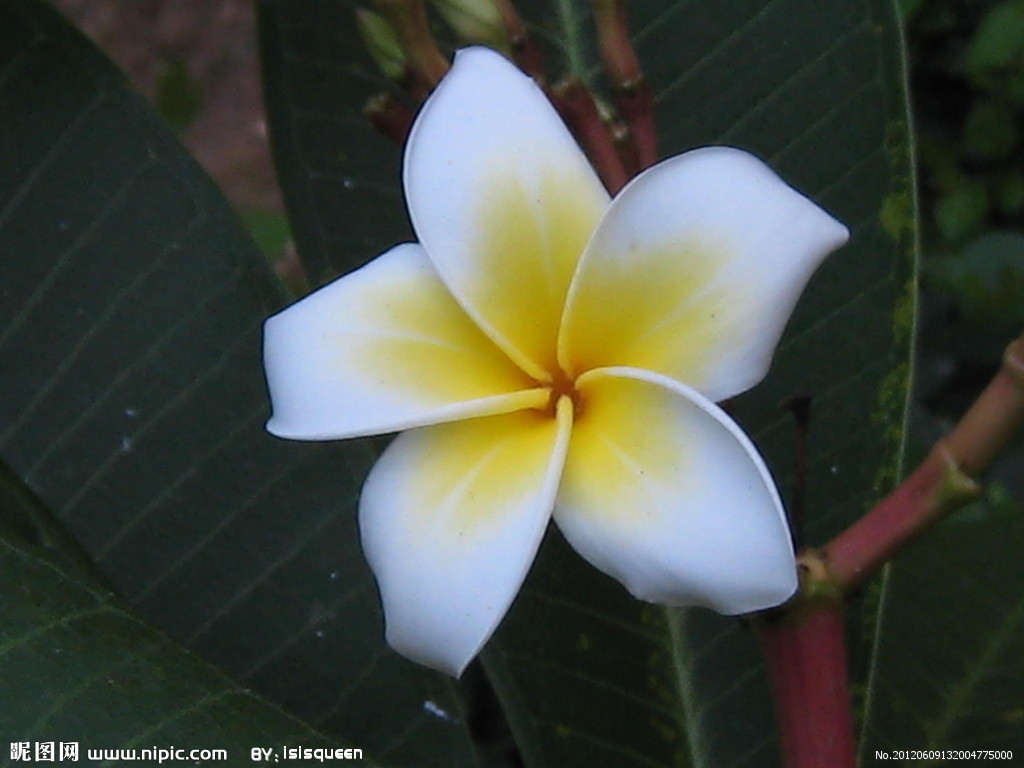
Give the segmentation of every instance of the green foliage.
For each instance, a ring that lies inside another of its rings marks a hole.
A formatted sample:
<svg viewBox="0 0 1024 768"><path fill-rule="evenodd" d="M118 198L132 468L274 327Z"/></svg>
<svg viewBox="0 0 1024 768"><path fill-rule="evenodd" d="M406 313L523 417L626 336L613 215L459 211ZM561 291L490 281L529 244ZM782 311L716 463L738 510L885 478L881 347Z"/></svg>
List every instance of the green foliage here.
<svg viewBox="0 0 1024 768"><path fill-rule="evenodd" d="M28 492L5 469L0 484L0 521L22 525L28 539L5 530L0 536L0 677L4 682L4 698L0 705L0 733L6 741L77 742L84 761L87 749L134 749L180 747L224 750L235 765L247 761L252 747L289 745L333 750L339 745L246 690L213 666L195 657L131 614L109 590L86 575L77 559L65 560L68 545L54 546L55 525ZM45 549L32 542L33 538L47 545Z"/></svg>
<svg viewBox="0 0 1024 768"><path fill-rule="evenodd" d="M918 359L920 374L912 440L923 448L949 427L997 366L1005 345L1024 324L1024 173L1019 146L1024 89L1024 4L1015 1L977 4L955 0L931 0L912 18L909 31L914 60L913 80L921 149L922 205L925 239L926 310ZM924 749L981 747L1020 750L1022 746L1020 592L1022 456L1018 445L993 472L999 483L984 500L956 515L899 559L889 571L868 696L862 755L868 761L874 751L912 743Z"/></svg>
<svg viewBox="0 0 1024 768"><path fill-rule="evenodd" d="M287 220L284 216L273 212L252 210L242 212L240 216L245 227L265 257L272 262L281 257L288 245L291 235Z"/></svg>
<svg viewBox="0 0 1024 768"><path fill-rule="evenodd" d="M1024 263L1017 248L999 234L1024 226L1024 167L1019 149L1024 106L1024 3L1012 0L981 6L959 0L932 0L911 17L910 34L915 57L914 80L919 119L925 231L925 273L943 297L951 302L956 312L976 326L980 320L995 333L1006 336L1019 321L1019 313L1009 297L1024 278ZM997 288L990 276L997 270L1006 284ZM1011 246L1003 255L996 254L996 244ZM981 313L978 307L987 300L990 305Z"/></svg>
<svg viewBox="0 0 1024 768"><path fill-rule="evenodd" d="M866 728L863 754L870 757L876 749L906 749L912 743L917 750L1010 749L1017 755L1024 747L1024 669L1020 662L1024 649L1024 598L1019 587L1024 579L1024 507L996 487L985 500L953 516L898 562L887 580L887 600L892 602L880 640L871 717Z"/></svg>
<svg viewBox="0 0 1024 768"><path fill-rule="evenodd" d="M984 184L973 180L964 180L935 201L935 214L938 231L947 241L960 241L971 233L978 231L987 218L989 210L989 199L988 190Z"/></svg>
<svg viewBox="0 0 1024 768"><path fill-rule="evenodd" d="M985 15L971 37L964 59L964 68L967 75L974 84L984 89L1002 93L1019 103L1024 97L1024 29L1024 3L1019 0L1010 0L996 4Z"/></svg>
<svg viewBox="0 0 1024 768"><path fill-rule="evenodd" d="M448 767L470 751L450 685L383 651L376 594L355 542L352 502L375 452L367 442L313 447L281 443L263 431L267 407L260 355L260 324L283 303L283 291L225 202L163 123L94 49L43 6L27 0L0 6L3 37L0 113L4 173L0 179L0 234L17 259L4 259L0 311L0 364L6 372L0 431L4 459L67 527L137 613L233 675L324 730L350 733L361 747L390 758L413 745ZM451 723L423 709L426 700L453 714Z"/></svg>
<svg viewBox="0 0 1024 768"><path fill-rule="evenodd" d="M953 297L965 320L977 326L998 327L1004 324L1024 325L1024 235L1018 232L992 230L979 237L955 255L933 261L930 272L933 283L936 287Z"/></svg>
<svg viewBox="0 0 1024 768"><path fill-rule="evenodd" d="M170 125L180 132L186 129L198 115L202 104L203 95L201 86L191 76L184 61L180 59L172 59L160 74L155 99L155 106Z"/></svg>
<svg viewBox="0 0 1024 768"><path fill-rule="evenodd" d="M981 100L973 105L967 116L964 131L964 142L967 155L981 161L993 161L1007 158L1013 152L1018 140L1018 131L1013 112L1003 105L995 101Z"/></svg>

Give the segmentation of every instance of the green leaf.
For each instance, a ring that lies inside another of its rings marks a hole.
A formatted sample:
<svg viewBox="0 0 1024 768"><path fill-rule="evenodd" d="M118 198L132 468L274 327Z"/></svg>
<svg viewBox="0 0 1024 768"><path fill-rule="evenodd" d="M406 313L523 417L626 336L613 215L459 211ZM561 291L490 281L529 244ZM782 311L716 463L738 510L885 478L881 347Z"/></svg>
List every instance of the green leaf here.
<svg viewBox="0 0 1024 768"><path fill-rule="evenodd" d="M361 112L372 95L392 89L365 49L355 21L358 4L353 0L326 2L322 0L262 0L258 3L265 90L273 151L296 244L312 285L317 285L361 265L401 239L411 239L399 187L400 152L392 142L371 130Z"/></svg>
<svg viewBox="0 0 1024 768"><path fill-rule="evenodd" d="M1018 169L1009 169L998 182L998 204L1001 211L1006 214L1011 215L1017 214L1024 210L1024 175Z"/></svg>
<svg viewBox="0 0 1024 768"><path fill-rule="evenodd" d="M912 20L921 10L925 4L925 0L897 0L897 7L902 18L906 22Z"/></svg>
<svg viewBox="0 0 1024 768"><path fill-rule="evenodd" d="M939 198L935 205L935 212L938 228L945 239L949 241L958 241L978 231L984 222L989 210L988 190L982 182L973 180L965 179L961 183Z"/></svg>
<svg viewBox="0 0 1024 768"><path fill-rule="evenodd" d="M0 3L0 242L0 362L5 388L0 403L0 457L60 519L139 615L294 714L396 765L457 766L475 762L451 681L400 659L384 646L376 590L359 550L353 503L376 451L370 442L307 446L274 440L263 431L267 408L260 353L261 321L283 303L280 286L219 193L152 110L97 51L44 4L30 0Z"/></svg>
<svg viewBox="0 0 1024 768"><path fill-rule="evenodd" d="M996 160L1009 157L1017 143L1018 137L1015 114L1005 106L995 101L983 99L974 104L967 116L964 131L964 145L967 152L975 158L983 160Z"/></svg>
<svg viewBox="0 0 1024 768"><path fill-rule="evenodd" d="M238 764L249 760L252 747L273 748L280 756L282 746L335 750L341 746L249 692L214 667L194 656L130 613L109 590L89 580L79 569L69 570L65 559L7 531L0 533L0 676L4 681L4 697L0 704L0 731L5 741L78 743L79 759L86 760L88 749L221 749ZM32 519L36 528L44 526L52 533L58 527L25 489L4 469L0 483L0 520Z"/></svg>
<svg viewBox="0 0 1024 768"><path fill-rule="evenodd" d="M1024 322L1024 236L1017 232L991 230L967 245L960 253L941 259L930 259L927 273L932 285L952 297L961 315L975 325L986 325L1011 334Z"/></svg>
<svg viewBox="0 0 1024 768"><path fill-rule="evenodd" d="M155 105L160 113L177 131L182 132L190 126L200 112L204 96L201 84L192 78L184 61L174 57L167 64L165 69L159 73L155 98Z"/></svg>
<svg viewBox="0 0 1024 768"><path fill-rule="evenodd" d="M72 571L84 581L96 585L107 585L103 576L75 539L57 522L46 507L18 478L6 465L0 463L0 536L27 543L59 561L65 570Z"/></svg>
<svg viewBox="0 0 1024 768"><path fill-rule="evenodd" d="M1020 67L1022 53L1024 53L1024 3L1019 0L1009 0L996 4L988 10L971 39L965 57L965 68L968 74L982 85L993 75Z"/></svg>
<svg viewBox="0 0 1024 768"><path fill-rule="evenodd" d="M981 749L1012 750L1016 756L1024 749L1024 664L1024 594L1019 586L1024 582L1024 507L998 491L940 525L890 566L882 623L883 628L865 726L862 752L866 765L876 749ZM1022 456L1014 456L1018 467Z"/></svg>
<svg viewBox="0 0 1024 768"><path fill-rule="evenodd" d="M651 0L629 6L639 57L656 94L660 142L665 155L708 143L734 144L764 156L784 177L850 226L854 240L819 271L797 309L768 380L736 404L737 417L759 443L787 497L794 487L795 430L779 403L796 393L812 393L807 535L810 542L823 542L890 488L899 473L915 304L914 260L915 206L901 42L894 3L875 0L829 4L800 0L687 3ZM527 766L734 766L771 764L775 748L771 713L754 639L735 621L700 611L677 612L639 603L581 561L552 531L518 600L482 657ZM351 20L356 3L266 0L260 4L270 119L277 162L301 255L318 281L348 270L410 235L399 185L399 150L375 134L360 115L367 98L388 88L358 44ZM544 52L552 79L569 69L600 85L587 4L579 0L517 2ZM871 649L855 647L858 661Z"/></svg>
<svg viewBox="0 0 1024 768"><path fill-rule="evenodd" d="M288 243L290 239L290 232L287 221L283 215L277 212L258 210L240 211L243 223L265 257L272 263L283 258Z"/></svg>

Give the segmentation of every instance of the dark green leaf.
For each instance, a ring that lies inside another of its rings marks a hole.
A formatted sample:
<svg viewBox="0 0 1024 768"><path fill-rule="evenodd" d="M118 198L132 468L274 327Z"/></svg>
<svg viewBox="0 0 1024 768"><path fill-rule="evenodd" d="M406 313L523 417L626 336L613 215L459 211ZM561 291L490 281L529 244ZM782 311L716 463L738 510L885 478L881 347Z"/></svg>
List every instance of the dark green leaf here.
<svg viewBox="0 0 1024 768"><path fill-rule="evenodd" d="M1020 57L1024 47L1024 3L1019 0L1009 0L994 4L981 21L970 42L965 59L966 72L977 81L984 83L991 76L1019 66Z"/></svg>
<svg viewBox="0 0 1024 768"><path fill-rule="evenodd" d="M78 745L80 760L87 760L88 750L223 749L233 764L249 763L252 747L273 748L279 757L283 746L333 750L341 746L248 691L131 614L109 591L85 579L80 571L68 571L65 561L20 537L0 532L0 677L4 682L4 696L0 704L0 738L5 742L29 742L34 752L35 742ZM6 471L0 481L0 520L31 515L39 527L46 513ZM52 520L44 524L51 530L57 527ZM306 766L315 761L299 760Z"/></svg>
<svg viewBox="0 0 1024 768"><path fill-rule="evenodd" d="M964 180L961 184L939 198L935 206L936 223L943 237L950 241L958 241L978 231L989 212L988 190L981 181Z"/></svg>
<svg viewBox="0 0 1024 768"><path fill-rule="evenodd" d="M991 749L1012 750L1015 758L1024 748L1024 664L1024 594L1019 586L1024 582L1024 507L997 491L990 498L958 513L897 560L888 575L879 651L873 675L862 752L868 765L876 750L906 749L947 750Z"/></svg>
<svg viewBox="0 0 1024 768"><path fill-rule="evenodd" d="M155 100L157 109L170 125L180 132L188 128L198 115L202 106L203 96L202 85L192 78L185 63L181 59L173 58L168 63L165 70L160 73Z"/></svg>
<svg viewBox="0 0 1024 768"><path fill-rule="evenodd" d="M762 447L786 495L793 489L794 427L778 403L798 392L813 394L807 531L810 542L820 542L853 519L891 486L899 473L914 310L914 200L900 35L893 3L875 0L830 4L799 0L686 3L651 0L629 5L640 59L655 90L662 151L667 155L708 143L734 144L764 156L787 179L851 226L853 241L820 270L797 309L769 380L737 404L737 415ZM757 650L738 623L700 611L674 612L638 603L580 561L553 533L543 549L529 581L483 658L529 766L771 765L774 752L771 716ZM399 151L374 134L359 112L368 97L389 87L360 48L351 21L355 3L267 0L261 4L268 95L278 164L301 255L319 281L347 270L409 236L398 182ZM517 2L546 53L551 78L571 69L597 85L600 80L585 1Z"/></svg>
<svg viewBox="0 0 1024 768"><path fill-rule="evenodd" d="M17 477L6 465L0 463L0 535L12 540L22 541L38 548L60 562L65 569L73 571L85 581L94 584L104 584L104 578L80 546L54 518L46 507Z"/></svg>
<svg viewBox="0 0 1024 768"><path fill-rule="evenodd" d="M995 160L1008 157L1016 145L1018 137L1015 114L999 102L987 100L980 100L973 106L968 114L964 131L964 147L971 156L983 160Z"/></svg>
<svg viewBox="0 0 1024 768"><path fill-rule="evenodd" d="M927 273L933 286L953 298L961 315L971 323L1002 329L1010 335L1024 322L1024 236L1017 232L992 230L973 241L960 252L947 258L930 260Z"/></svg>
<svg viewBox="0 0 1024 768"><path fill-rule="evenodd" d="M1024 175L1015 169L1011 169L999 180L998 189L998 201L999 207L1003 213L1010 215L1019 214L1024 208Z"/></svg>
<svg viewBox="0 0 1024 768"><path fill-rule="evenodd" d="M329 2L322 0L262 0L259 4L264 81L275 160L299 254L314 286L361 265L401 239L410 239L399 183L399 148L372 130L361 112L371 97L392 88L365 50L354 19L358 4L352 0Z"/></svg>
<svg viewBox="0 0 1024 768"><path fill-rule="evenodd" d="M291 712L396 764L451 766L472 763L471 749L450 682L398 658L384 646L376 592L358 548L353 509L358 489L376 451L365 441L315 447L275 441L262 430L267 409L260 354L260 322L283 301L279 285L226 204L163 123L98 52L45 6L33 0L0 3L0 235L5 255L0 264L0 364L5 390L0 402L0 456L60 518L139 614Z"/></svg>

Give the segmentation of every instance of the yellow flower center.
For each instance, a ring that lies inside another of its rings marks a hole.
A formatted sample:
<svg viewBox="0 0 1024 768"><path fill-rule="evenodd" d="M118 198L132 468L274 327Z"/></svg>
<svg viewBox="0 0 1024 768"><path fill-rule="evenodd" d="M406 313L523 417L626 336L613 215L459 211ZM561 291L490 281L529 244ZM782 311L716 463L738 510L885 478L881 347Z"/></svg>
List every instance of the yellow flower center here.
<svg viewBox="0 0 1024 768"><path fill-rule="evenodd" d="M555 417L557 404L563 396L568 397L572 404L574 417L578 420L582 413L584 404L583 396L575 385L575 380L558 368L551 381L542 383L541 386L548 388L550 393L549 399L545 411L550 417Z"/></svg>

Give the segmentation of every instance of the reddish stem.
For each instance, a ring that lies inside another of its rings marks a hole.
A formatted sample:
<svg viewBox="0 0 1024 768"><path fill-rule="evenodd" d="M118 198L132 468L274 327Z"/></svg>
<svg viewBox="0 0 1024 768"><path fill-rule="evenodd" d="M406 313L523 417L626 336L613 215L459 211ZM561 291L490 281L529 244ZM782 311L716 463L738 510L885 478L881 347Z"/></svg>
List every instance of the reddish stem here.
<svg viewBox="0 0 1024 768"><path fill-rule="evenodd" d="M626 4L621 0L592 0L599 49L604 70L612 85L612 95L619 111L629 130L639 171L658 161L653 94L645 79L633 47L626 20Z"/></svg>
<svg viewBox="0 0 1024 768"><path fill-rule="evenodd" d="M580 142L610 194L615 195L628 180L628 173L617 151L611 134L599 115L594 99L586 87L578 78L570 76L554 87L551 99L570 129Z"/></svg>
<svg viewBox="0 0 1024 768"><path fill-rule="evenodd" d="M856 768L856 754L853 719L849 699L842 601L837 599L806 603L799 606L795 615L787 614L773 619L769 618L759 625L759 636L767 664L775 705L784 768Z"/></svg>
<svg viewBox="0 0 1024 768"><path fill-rule="evenodd" d="M643 79L613 90L613 96L620 113L629 127L640 171L658 162L658 156L654 115L654 105L653 94L647 82Z"/></svg>
<svg viewBox="0 0 1024 768"><path fill-rule="evenodd" d="M529 35L518 13L510 0L497 0L498 7L509 42L513 59L521 69L543 87L545 83L542 57Z"/></svg>
<svg viewBox="0 0 1024 768"><path fill-rule="evenodd" d="M363 114L379 133L400 145L404 144L412 124L414 116L411 110L389 93L381 93L372 97L363 108Z"/></svg>
<svg viewBox="0 0 1024 768"><path fill-rule="evenodd" d="M410 68L427 91L431 90L449 70L448 60L440 53L428 24L424 0L376 0L377 8L388 20L398 37L403 50L408 58Z"/></svg>
<svg viewBox="0 0 1024 768"><path fill-rule="evenodd" d="M893 493L819 551L807 551L801 555L801 590L796 599L781 609L762 618L758 626L774 696L785 768L853 768L856 761L851 710L849 705L842 605L843 597L935 522L976 495L979 487L972 478L987 469L1024 422L1024 336L1008 346L1000 371L950 434L935 446L926 459Z"/></svg>
<svg viewBox="0 0 1024 768"><path fill-rule="evenodd" d="M628 126L621 116L617 116L609 125L609 131L617 151L630 176L637 174L640 169L640 165L632 134Z"/></svg>
<svg viewBox="0 0 1024 768"><path fill-rule="evenodd" d="M879 569L926 528L929 523L940 514L945 504L942 490L951 467L940 450L936 450L905 480L890 494L865 515L823 547L823 552L834 580L846 590L851 590ZM970 490L965 486L965 495Z"/></svg>
<svg viewBox="0 0 1024 768"><path fill-rule="evenodd" d="M1024 340L1019 339L1008 347L1000 370L950 434L936 445L921 465L887 497L851 526L821 549L833 581L846 592L853 589L875 572L911 541L944 516L977 496L980 490L974 479L987 469L1024 422Z"/></svg>

